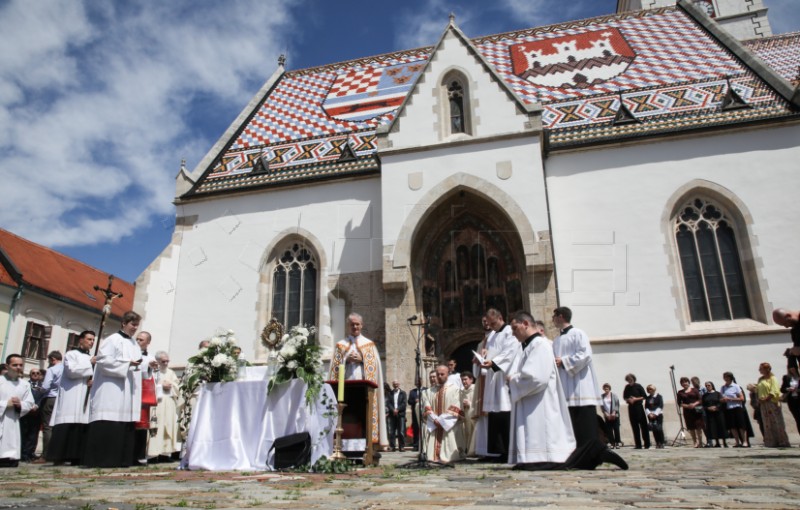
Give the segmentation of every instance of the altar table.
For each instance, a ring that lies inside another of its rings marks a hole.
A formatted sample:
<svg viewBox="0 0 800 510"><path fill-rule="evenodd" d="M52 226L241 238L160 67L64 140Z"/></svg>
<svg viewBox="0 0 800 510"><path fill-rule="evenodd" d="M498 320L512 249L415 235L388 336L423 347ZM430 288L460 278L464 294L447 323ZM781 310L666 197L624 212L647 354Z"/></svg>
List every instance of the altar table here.
<svg viewBox="0 0 800 510"><path fill-rule="evenodd" d="M269 450L276 438L299 432L309 431L312 443L311 462L312 466L321 456L331 457L333 447L333 437L336 424L335 395L328 384L323 384L319 397L311 410L305 403L306 384L301 380L295 379L275 387L271 394L267 395L267 385L265 381L241 381L222 383L210 383L203 386L192 414L192 419L187 440L186 451L181 466L188 469L221 470L272 470L272 455ZM332 407L331 413L323 403L323 394Z"/></svg>

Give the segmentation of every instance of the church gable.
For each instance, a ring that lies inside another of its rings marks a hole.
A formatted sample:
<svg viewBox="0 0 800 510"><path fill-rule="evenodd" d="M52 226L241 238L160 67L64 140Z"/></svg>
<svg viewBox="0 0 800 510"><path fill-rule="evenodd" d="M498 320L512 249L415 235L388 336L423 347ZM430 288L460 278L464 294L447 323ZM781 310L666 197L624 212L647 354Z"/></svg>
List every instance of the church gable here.
<svg viewBox="0 0 800 510"><path fill-rule="evenodd" d="M486 137L518 133L527 129L528 114L538 110L534 105L525 105L487 63L484 57L454 24L452 19L435 48L425 69L392 123L380 128L378 133L389 132L384 147L406 148L432 145L457 141L477 140Z"/></svg>
<svg viewBox="0 0 800 510"><path fill-rule="evenodd" d="M800 31L766 38L754 39L742 43L764 61L782 77L796 87L800 86Z"/></svg>

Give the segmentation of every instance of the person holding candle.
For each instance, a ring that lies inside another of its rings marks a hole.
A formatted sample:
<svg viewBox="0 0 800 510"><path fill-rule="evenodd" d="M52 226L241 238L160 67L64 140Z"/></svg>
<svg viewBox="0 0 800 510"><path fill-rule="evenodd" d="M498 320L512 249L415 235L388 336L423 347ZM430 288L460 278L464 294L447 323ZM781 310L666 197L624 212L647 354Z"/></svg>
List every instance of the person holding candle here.
<svg viewBox="0 0 800 510"><path fill-rule="evenodd" d="M371 441L377 451L388 447L388 437L386 431L386 421L384 384L379 354L374 342L362 335L363 319L359 313L351 313L348 317L348 337L336 343L331 363L329 379L341 381L340 366L344 367L344 372L343 380L367 380L378 384L371 412L372 426L372 434ZM343 451L355 451L360 448L343 443ZM339 401L343 400L344 396L341 392L344 384L339 383Z"/></svg>

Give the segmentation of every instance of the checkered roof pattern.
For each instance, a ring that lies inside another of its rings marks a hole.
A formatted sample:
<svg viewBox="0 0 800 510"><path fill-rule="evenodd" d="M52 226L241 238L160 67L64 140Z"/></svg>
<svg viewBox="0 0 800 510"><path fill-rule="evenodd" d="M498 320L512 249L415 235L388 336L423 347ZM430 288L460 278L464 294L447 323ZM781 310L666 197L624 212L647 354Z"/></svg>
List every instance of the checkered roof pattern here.
<svg viewBox="0 0 800 510"><path fill-rule="evenodd" d="M676 7L625 13L478 38L471 42L524 103L543 103L542 121L550 139L565 144L634 133L645 134L794 114L786 102L700 27L687 13ZM194 193L203 193L212 179L215 191L241 189L257 181L267 184L267 177L249 177L259 161L269 163L270 173L284 182L324 174L329 178L354 172L377 171L379 167L374 139L376 127L393 120L396 110L365 121L338 120L328 115L323 107L326 97L343 96L374 85L380 68L429 59L431 47L311 68L286 72L226 151L199 181ZM510 48L518 44L611 29L619 31L636 56L624 72L607 80L581 88L550 87L529 82L514 74ZM794 72L796 80L800 55L800 33L745 43L787 78ZM730 86L752 107L747 113L720 115L720 105ZM642 124L616 129L612 123L621 100ZM360 163L337 164L346 141ZM313 171L314 164L326 169L323 173Z"/></svg>
<svg viewBox="0 0 800 510"><path fill-rule="evenodd" d="M747 47L763 60L779 74L785 79L790 82L795 86L800 85L800 31L767 38L749 40L744 43Z"/></svg>

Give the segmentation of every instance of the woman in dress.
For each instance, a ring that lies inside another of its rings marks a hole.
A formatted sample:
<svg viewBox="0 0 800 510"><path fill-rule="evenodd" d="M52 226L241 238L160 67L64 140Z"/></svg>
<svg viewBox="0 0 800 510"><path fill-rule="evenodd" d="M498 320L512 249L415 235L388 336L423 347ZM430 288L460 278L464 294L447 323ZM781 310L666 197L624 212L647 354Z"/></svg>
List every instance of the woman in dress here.
<svg viewBox="0 0 800 510"><path fill-rule="evenodd" d="M625 378L627 384L623 392L623 397L629 406L629 418L633 433L635 445L635 449L641 449L643 440L645 449L650 447L650 442L647 419L644 411L643 402L647 395L643 387L636 382L636 376L633 374L628 374Z"/></svg>
<svg viewBox="0 0 800 510"><path fill-rule="evenodd" d="M749 447L750 445L747 428L748 420L747 411L744 405L745 401L744 393L742 389L736 382L734 375L730 372L724 372L723 377L725 384L720 388L721 398L721 402L725 404L725 422L728 429L735 441L735 447Z"/></svg>
<svg viewBox="0 0 800 510"><path fill-rule="evenodd" d="M790 411L795 421L799 433L800 431L800 375L798 372L798 367L794 365L789 365L787 369L787 374L783 376L783 380L781 386L782 400L787 403Z"/></svg>
<svg viewBox="0 0 800 510"><path fill-rule="evenodd" d="M663 426L663 399L661 395L656 392L656 387L650 383L646 389L648 395L645 401L645 411L647 415L649 426L653 433L654 438L656 442L656 448L663 449L665 445Z"/></svg>
<svg viewBox="0 0 800 510"><path fill-rule="evenodd" d="M759 365L759 371L761 375L756 385L749 385L748 387L755 386L760 409L762 422L764 426L764 446L769 447L788 447L790 446L785 428L782 412L780 406L780 385L771 370L771 364L764 362Z"/></svg>
<svg viewBox="0 0 800 510"><path fill-rule="evenodd" d="M616 449L620 448L622 444L620 437L619 406L619 401L618 396L611 392L611 387L609 383L603 384L602 407L607 438L611 448Z"/></svg>
<svg viewBox="0 0 800 510"><path fill-rule="evenodd" d="M705 392L702 398L702 405L705 411L705 416L708 434L707 438L709 442L714 441L714 447L720 447L720 438L725 448L729 447L726 440L727 436L727 431L725 425L722 396L716 389L714 385L710 380L705 383Z"/></svg>
<svg viewBox="0 0 800 510"><path fill-rule="evenodd" d="M689 378L685 377L681 377L680 382L682 390L678 391L677 398L683 414L685 425L692 438L695 448L699 448L703 447L702 440L702 432L704 425L702 414L697 412L696 408L701 405L700 394L698 390L692 387Z"/></svg>

